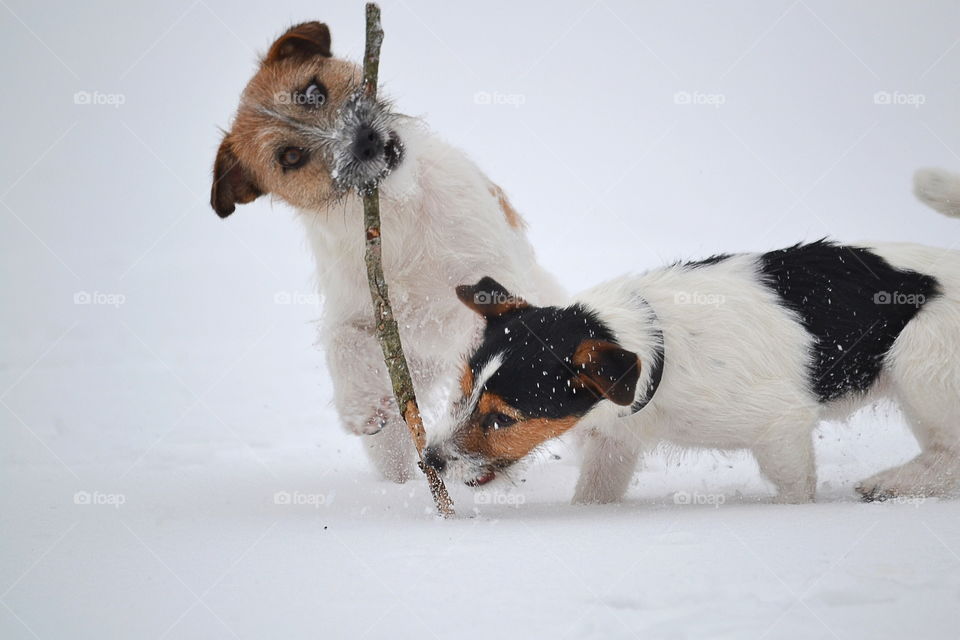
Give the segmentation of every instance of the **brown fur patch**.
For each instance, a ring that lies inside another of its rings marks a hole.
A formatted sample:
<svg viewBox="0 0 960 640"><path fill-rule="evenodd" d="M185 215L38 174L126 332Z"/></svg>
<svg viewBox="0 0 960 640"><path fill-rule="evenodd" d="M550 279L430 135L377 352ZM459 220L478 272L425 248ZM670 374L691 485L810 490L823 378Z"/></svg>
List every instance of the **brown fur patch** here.
<svg viewBox="0 0 960 640"><path fill-rule="evenodd" d="M465 366L464 371L460 378L460 389L464 397L468 396L472 393L474 384L474 376L469 364Z"/></svg>
<svg viewBox="0 0 960 640"><path fill-rule="evenodd" d="M463 435L460 446L465 452L479 454L495 465L519 461L543 443L564 433L576 424L579 418L573 417L557 419L548 419L544 418L520 421L507 428L483 431L479 422L470 426Z"/></svg>
<svg viewBox="0 0 960 640"><path fill-rule="evenodd" d="M632 402L642 364L635 355L623 349L616 344L605 340L587 339L578 346L572 359L574 366L582 370L573 380L582 387L621 405L626 405Z"/></svg>
<svg viewBox="0 0 960 640"><path fill-rule="evenodd" d="M502 188L495 184L491 183L490 190L491 194L497 199L502 212L509 226L518 230L527 230L527 223L514 208L511 204Z"/></svg>
<svg viewBox="0 0 960 640"><path fill-rule="evenodd" d="M524 309L530 306L528 302L507 292L500 284L488 277L486 277L474 285L458 285L455 289L458 299L466 306L475 312L485 317L497 317L518 310Z"/></svg>
<svg viewBox="0 0 960 640"><path fill-rule="evenodd" d="M502 413L515 419L521 419L521 413L516 409L510 405L498 395L493 393L486 392L481 394L478 400L477 408L482 415L494 413Z"/></svg>
<svg viewBox="0 0 960 640"><path fill-rule="evenodd" d="M292 27L274 42L265 58L265 62L272 62L290 57L305 58L318 55L331 57L331 37L327 25L315 21L298 24Z"/></svg>
<svg viewBox="0 0 960 640"><path fill-rule="evenodd" d="M244 204L252 201L262 194L253 177L243 166L232 150L232 145L229 137L225 137L218 150L214 166L213 179L211 190L211 205L221 218L229 216L235 209L235 204Z"/></svg>
<svg viewBox="0 0 960 640"><path fill-rule="evenodd" d="M464 452L481 455L495 465L515 462L526 456L538 446L548 440L563 434L577 422L577 417L554 419L541 418L525 420L519 411L510 405L499 395L487 392L482 394L478 401L476 414L460 437L459 445ZM517 422L505 428L484 430L481 426L485 417L493 413L501 413L517 420Z"/></svg>
<svg viewBox="0 0 960 640"><path fill-rule="evenodd" d="M244 177L244 182L255 186L258 194L273 194L297 208L316 211L324 211L337 197L327 160L322 153L311 151L309 160L300 169L284 171L278 161L278 154L286 147L311 148L311 144L292 126L262 111L268 109L288 118L324 127L334 123L338 109L344 105L360 82L362 70L352 62L323 55L325 26L318 23L307 23L294 27L276 41L245 89L231 129L224 137L224 142L236 161L227 166L238 165L237 174ZM323 106L314 110L305 110L290 97L302 89L315 79L325 86L327 95ZM215 209L222 215L231 211L233 206L252 200L253 191L242 190L214 193ZM298 52L314 51L313 55L285 54L290 45Z"/></svg>

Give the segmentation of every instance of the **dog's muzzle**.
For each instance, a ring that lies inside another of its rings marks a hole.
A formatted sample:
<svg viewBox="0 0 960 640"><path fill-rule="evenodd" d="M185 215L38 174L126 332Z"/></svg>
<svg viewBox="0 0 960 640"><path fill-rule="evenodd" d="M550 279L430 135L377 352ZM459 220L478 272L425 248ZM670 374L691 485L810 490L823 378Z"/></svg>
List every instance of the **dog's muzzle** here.
<svg viewBox="0 0 960 640"><path fill-rule="evenodd" d="M361 193L375 187L401 163L404 151L402 142L393 127L396 116L388 111L386 106L357 94L341 109L335 129L334 143L332 149L335 182L341 190L358 189Z"/></svg>
<svg viewBox="0 0 960 640"><path fill-rule="evenodd" d="M444 475L452 467L468 486L477 487L487 484L495 478L496 472L489 465L477 466L469 464L458 455L454 455L444 450L444 446L436 445L430 445L423 452L423 464L433 469L440 475Z"/></svg>
<svg viewBox="0 0 960 640"><path fill-rule="evenodd" d="M395 132L389 131L386 138L376 129L370 126L363 125L358 129L352 145L352 152L357 161L361 163L374 163L382 157L388 169L392 170L398 165L402 157L403 149Z"/></svg>

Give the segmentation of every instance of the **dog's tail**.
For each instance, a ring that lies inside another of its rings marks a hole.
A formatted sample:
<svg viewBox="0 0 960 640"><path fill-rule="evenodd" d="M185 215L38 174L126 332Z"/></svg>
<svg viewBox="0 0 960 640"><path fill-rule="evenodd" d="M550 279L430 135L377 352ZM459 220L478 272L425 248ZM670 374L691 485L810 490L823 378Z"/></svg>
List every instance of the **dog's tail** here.
<svg viewBox="0 0 960 640"><path fill-rule="evenodd" d="M953 217L960 217L960 175L940 169L925 168L916 171L914 175L914 192L918 199L945 215Z"/></svg>

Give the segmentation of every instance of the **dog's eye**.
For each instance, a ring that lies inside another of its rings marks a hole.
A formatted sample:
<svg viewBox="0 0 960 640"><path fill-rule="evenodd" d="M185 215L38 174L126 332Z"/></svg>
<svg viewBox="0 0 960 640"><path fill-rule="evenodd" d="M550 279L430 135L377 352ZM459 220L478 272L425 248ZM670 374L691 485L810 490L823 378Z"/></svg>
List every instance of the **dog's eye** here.
<svg viewBox="0 0 960 640"><path fill-rule="evenodd" d="M296 104L312 109L316 109L322 106L327 101L327 88L321 83L314 79L305 87L294 94Z"/></svg>
<svg viewBox="0 0 960 640"><path fill-rule="evenodd" d="M304 165L308 159L309 155L307 151L298 147L286 147L281 149L278 155L278 163L285 169L295 169Z"/></svg>
<svg viewBox="0 0 960 640"><path fill-rule="evenodd" d="M481 423L483 430L496 430L508 427L516 423L516 419L498 412L485 415Z"/></svg>

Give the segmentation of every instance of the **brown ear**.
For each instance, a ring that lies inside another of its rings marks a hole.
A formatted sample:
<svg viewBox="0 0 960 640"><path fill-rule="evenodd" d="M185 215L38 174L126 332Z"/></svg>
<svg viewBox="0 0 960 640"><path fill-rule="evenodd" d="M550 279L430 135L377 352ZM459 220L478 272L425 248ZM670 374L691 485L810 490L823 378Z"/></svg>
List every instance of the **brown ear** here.
<svg viewBox="0 0 960 640"><path fill-rule="evenodd" d="M474 285L460 285L456 287L456 295L467 307L488 319L500 317L510 312L530 307L526 301L509 293L506 288L490 277L484 277Z"/></svg>
<svg viewBox="0 0 960 640"><path fill-rule="evenodd" d="M293 57L300 58L308 58L318 55L331 58L331 36L327 25L316 21L295 25L289 29L273 43L264 61L271 62Z"/></svg>
<svg viewBox="0 0 960 640"><path fill-rule="evenodd" d="M219 148L213 169L213 182L211 190L211 206L222 219L234 212L236 203L243 204L253 201L263 193L257 185L249 171L245 169L233 152L230 140L226 135Z"/></svg>
<svg viewBox="0 0 960 640"><path fill-rule="evenodd" d="M580 371L573 380L583 388L587 388L619 405L625 406L633 403L641 367L637 355L621 348L613 342L594 339L586 339L578 347L573 358L573 364Z"/></svg>

